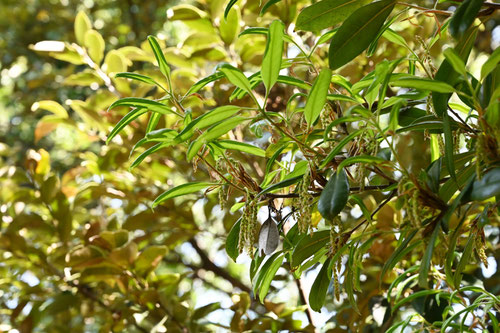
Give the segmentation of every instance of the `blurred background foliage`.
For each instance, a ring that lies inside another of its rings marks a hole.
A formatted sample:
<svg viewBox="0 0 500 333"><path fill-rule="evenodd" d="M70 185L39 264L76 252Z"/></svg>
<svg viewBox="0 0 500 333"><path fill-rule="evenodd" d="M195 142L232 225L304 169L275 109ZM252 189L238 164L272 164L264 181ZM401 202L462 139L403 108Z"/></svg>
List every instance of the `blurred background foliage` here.
<svg viewBox="0 0 500 333"><path fill-rule="evenodd" d="M24 1L4 0L0 2L0 12L5 13L0 23L0 331L13 332L165 332L169 332L313 330L311 319L325 328L347 326L356 320L367 332L380 330L376 309L385 306L378 287L378 271L374 270L363 285L366 297L360 301L361 315L331 300L323 313L307 318L301 289L286 272L279 271L272 285L272 292L263 305L250 298L249 259L241 257L236 265L224 253L224 240L239 215L219 207L216 195L208 194L202 199L193 195L174 200L152 210L149 205L164 189L189 181L209 179L210 171L194 169L179 150L164 150L131 171L129 154L148 126L149 116L140 118L107 146L105 140L110 131L127 110L107 112L108 106L120 97L161 96L151 86L113 77L114 73L127 71L147 74L160 82L164 81L154 64L154 56L146 41L148 35L156 35L163 45L167 60L173 67L172 77L175 93L181 96L199 79L212 73L217 64L224 61L238 64L244 71L253 72L260 66L265 47L265 37L261 35L236 36L245 27L266 26L277 17L290 26L298 11L310 1L283 1L273 6L261 17L259 1L240 1L231 19L239 24L225 25L222 16L226 2L222 0L176 1L142 0L28 0ZM427 56L430 66L438 59L446 38L441 39L429 50L413 36L431 36L437 26L433 16L419 15L397 25L398 32L418 54ZM373 69L375 64L384 59L395 59L405 54L405 49L382 39L376 52L370 58L363 56L341 70L354 83ZM471 58L471 71L478 71L485 59L500 42L497 16L482 27ZM192 114L226 102L232 90L223 80L185 101ZM416 171L429 163L419 158L426 148L421 137L411 134L400 148L402 158ZM390 236L373 246L363 266L378 268L395 250ZM478 278L493 290L500 285L496 269L486 277L478 264L468 269L470 279ZM394 206L387 206L377 215L379 228L384 228L400 218ZM277 88L271 97L273 108L280 110L293 91ZM323 44L312 56L317 65L326 67L327 44ZM307 66L296 66L293 73L304 80L310 75ZM260 161L249 161L258 178L265 165ZM299 36L309 44L313 43L314 34L299 32ZM487 234L498 252L498 231ZM158 126L167 127L175 118L162 117ZM82 25L95 31L90 37L80 34ZM366 196L367 205L375 206L376 197ZM497 267L498 257L490 254L491 267ZM239 199L231 195L228 208ZM414 3L431 6L435 4L421 1ZM246 134L235 132L236 137Z"/></svg>

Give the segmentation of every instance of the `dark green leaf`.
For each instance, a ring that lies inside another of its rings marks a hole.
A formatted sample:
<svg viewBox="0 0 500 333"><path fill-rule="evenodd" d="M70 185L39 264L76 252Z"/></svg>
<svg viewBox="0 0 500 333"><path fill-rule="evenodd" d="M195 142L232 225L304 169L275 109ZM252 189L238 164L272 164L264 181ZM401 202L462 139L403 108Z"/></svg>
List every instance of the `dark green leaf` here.
<svg viewBox="0 0 500 333"><path fill-rule="evenodd" d="M344 65L353 59L369 46L371 42L375 39L382 26L394 7L395 0L384 0L369 4L358 9L354 12L346 19L332 39L329 50L329 65L332 70L336 69Z"/></svg>
<svg viewBox="0 0 500 333"><path fill-rule="evenodd" d="M281 1L282 0L270 0L262 6L260 13L261 16L273 5Z"/></svg>
<svg viewBox="0 0 500 333"><path fill-rule="evenodd" d="M293 251L291 257L291 263L290 263L293 268L297 267L302 264L302 262L310 257L321 249L326 245L330 238L330 230L323 230L321 231L315 232L310 236L306 235L306 236L300 239Z"/></svg>
<svg viewBox="0 0 500 333"><path fill-rule="evenodd" d="M331 221L340 213L347 203L349 195L349 184L345 170L341 168L341 170L332 175L322 191L318 204L318 210L326 221Z"/></svg>
<svg viewBox="0 0 500 333"><path fill-rule="evenodd" d="M227 17L232 7L236 4L238 0L230 0L225 9L224 14L224 19L227 19Z"/></svg>
<svg viewBox="0 0 500 333"><path fill-rule="evenodd" d="M314 4L303 9L298 16L296 24L298 30L317 31L331 27L342 22L354 11L360 7L370 2L369 0L325 0L314 3Z"/></svg>
<svg viewBox="0 0 500 333"><path fill-rule="evenodd" d="M420 287L424 288L428 288L428 273L430 268L432 256L437 238L439 233L441 221L438 221L435 226L430 238L422 259L420 267L419 274L418 283Z"/></svg>
<svg viewBox="0 0 500 333"><path fill-rule="evenodd" d="M476 179L472 184L472 188L469 193L464 196L462 202L473 201L480 201L485 200L492 197L500 195L500 168L497 167L493 169L482 175L481 179Z"/></svg>
<svg viewBox="0 0 500 333"><path fill-rule="evenodd" d="M332 270L328 267L330 266L331 258L328 258L323 264L323 265L312 285L309 296L309 304L312 310L313 310L319 313L321 309L325 302L326 296L331 279Z"/></svg>
<svg viewBox="0 0 500 333"><path fill-rule="evenodd" d="M239 255L238 245L239 241L239 237L241 221L241 218L236 221L236 222L232 227L226 239L226 243L225 246L226 252L230 258L232 258L236 263L236 260Z"/></svg>
<svg viewBox="0 0 500 333"><path fill-rule="evenodd" d="M485 0L464 0L455 12L450 21L449 27L448 29L450 33L454 38L459 39L461 38L474 21L484 1Z"/></svg>

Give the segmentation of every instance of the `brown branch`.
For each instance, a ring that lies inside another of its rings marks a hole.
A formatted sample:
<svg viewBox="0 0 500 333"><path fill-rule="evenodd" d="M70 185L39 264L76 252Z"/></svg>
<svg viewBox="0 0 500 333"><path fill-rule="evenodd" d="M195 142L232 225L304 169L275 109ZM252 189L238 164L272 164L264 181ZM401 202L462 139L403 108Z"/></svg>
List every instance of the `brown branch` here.
<svg viewBox="0 0 500 333"><path fill-rule="evenodd" d="M197 253L200 257L201 261L201 268L210 271L214 273L218 276L230 282L233 286L238 288L245 292L250 293L251 289L239 280L228 273L227 271L213 263L205 252L205 251L200 248L198 244L194 238L188 241L193 247Z"/></svg>
<svg viewBox="0 0 500 333"><path fill-rule="evenodd" d="M299 279L295 279L296 285L298 289L299 293L300 302L304 305L307 305L306 311L306 315L311 326L315 327L313 319L313 315L311 309L308 304L305 297L305 293L303 289L302 284L299 277Z"/></svg>
<svg viewBox="0 0 500 333"><path fill-rule="evenodd" d="M264 200L269 198L273 199L280 198L294 198L299 197L299 194L295 193L277 194L270 193L266 193L264 196ZM390 184L386 185L377 185L365 186L362 188L367 191L370 190L383 190L393 185L394 184ZM361 187L351 187L349 191L354 192L361 191L362 189ZM313 196L320 196L322 192L315 192L310 194Z"/></svg>

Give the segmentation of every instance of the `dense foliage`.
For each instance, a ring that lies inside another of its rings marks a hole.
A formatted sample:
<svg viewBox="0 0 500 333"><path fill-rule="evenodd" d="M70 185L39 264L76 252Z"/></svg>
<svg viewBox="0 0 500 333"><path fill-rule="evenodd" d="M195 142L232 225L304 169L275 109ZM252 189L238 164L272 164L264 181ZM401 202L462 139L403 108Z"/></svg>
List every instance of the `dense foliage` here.
<svg viewBox="0 0 500 333"><path fill-rule="evenodd" d="M47 26L53 33L23 43L31 47L10 51L22 29L0 40L11 56L2 58L3 104L10 108L6 122L16 130L1 128L0 201L0 271L1 329L23 332L112 331L142 332L267 331L485 331L498 332L500 316L498 264L500 179L500 52L498 47L498 4L475 0L402 3L389 0L264 1L201 0L162 7L155 1L113 7L106 1L91 2L92 12L78 11L70 35L63 34L67 26ZM36 126L18 130L25 109L15 97L31 94L29 122L36 114ZM47 13L42 0L24 9L43 21ZM45 70L30 75L29 60ZM112 21L117 12L128 22Z"/></svg>

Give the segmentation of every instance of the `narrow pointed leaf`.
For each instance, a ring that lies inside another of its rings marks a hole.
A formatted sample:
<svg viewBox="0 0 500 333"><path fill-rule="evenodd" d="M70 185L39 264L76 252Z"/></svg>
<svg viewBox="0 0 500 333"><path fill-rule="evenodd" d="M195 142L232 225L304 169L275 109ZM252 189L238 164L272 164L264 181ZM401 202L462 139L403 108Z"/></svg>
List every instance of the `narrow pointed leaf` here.
<svg viewBox="0 0 500 333"><path fill-rule="evenodd" d="M247 143L230 140L219 140L213 143L220 147L226 149L237 150L246 153L262 157L265 157L265 150Z"/></svg>
<svg viewBox="0 0 500 333"><path fill-rule="evenodd" d="M263 279L258 293L260 302L263 303L264 299L268 292L270 287L270 285L276 274L276 273L281 266L285 257L284 254L282 254L276 258L269 267L265 276Z"/></svg>
<svg viewBox="0 0 500 333"><path fill-rule="evenodd" d="M106 144L109 144L110 141L130 123L136 119L141 115L147 112L148 112L148 110L144 108L140 107L132 110L128 113L117 123L108 136L107 141L106 139Z"/></svg>
<svg viewBox="0 0 500 333"><path fill-rule="evenodd" d="M349 185L346 172L343 169L331 176L331 177L324 188L320 196L318 203L318 210L325 220L331 221L340 213L347 203L349 194Z"/></svg>
<svg viewBox="0 0 500 333"><path fill-rule="evenodd" d="M304 111L304 115L307 122L311 127L319 116L325 104L331 77L331 70L327 69L323 69L315 80L308 97Z"/></svg>
<svg viewBox="0 0 500 333"><path fill-rule="evenodd" d="M169 146L173 145L173 141L169 142L161 142L151 147L138 156L132 163L129 169L131 170L138 166L145 158L161 149L165 148Z"/></svg>
<svg viewBox="0 0 500 333"><path fill-rule="evenodd" d="M313 310L319 313L325 302L326 296L331 279L332 271L329 269L331 258L328 258L324 263L316 278L313 283L309 296L309 304L312 310Z"/></svg>
<svg viewBox="0 0 500 333"><path fill-rule="evenodd" d="M160 70L165 77L170 81L170 68L166 60L162 50L155 36L148 36L148 41L152 49L159 66Z"/></svg>
<svg viewBox="0 0 500 333"><path fill-rule="evenodd" d="M153 208L165 201L173 198L189 194L198 192L211 186L217 185L218 184L207 182L191 182L193 183L188 183L180 185L170 189L163 193L155 199L152 205Z"/></svg>
<svg viewBox="0 0 500 333"><path fill-rule="evenodd" d="M198 117L189 123L179 134L176 138L176 142L182 142L190 138L194 134L195 130L203 129L225 119L229 118L238 112L242 108L238 106L229 105L225 105L212 110Z"/></svg>
<svg viewBox="0 0 500 333"><path fill-rule="evenodd" d="M158 83L153 79L145 75L140 74L136 73L126 72L121 72L123 73L118 73L114 76L117 78L126 78L152 85L158 85Z"/></svg>
<svg viewBox="0 0 500 333"><path fill-rule="evenodd" d="M394 8L395 0L384 0L369 4L358 9L354 12L346 19L332 39L329 50L329 65L332 70L336 69L344 65L357 56L370 45L370 44L377 36L385 21Z"/></svg>
<svg viewBox="0 0 500 333"><path fill-rule="evenodd" d="M230 0L228 4L225 9L224 14L224 19L226 19L232 7L236 4L238 0Z"/></svg>
<svg viewBox="0 0 500 333"><path fill-rule="evenodd" d="M437 92L442 93L452 93L456 90L450 85L446 83L435 80L426 79L414 77L409 77L407 78L403 77L403 78L393 81L390 84L393 86L409 88L412 88L420 90L428 90Z"/></svg>
<svg viewBox="0 0 500 333"><path fill-rule="evenodd" d="M176 113L168 106L156 101L148 99L143 98L131 97L127 97L116 101L107 109L110 110L116 107L123 106L133 107L140 108L144 108L149 110L155 112L165 115L172 114Z"/></svg>
<svg viewBox="0 0 500 333"><path fill-rule="evenodd" d="M459 39L461 38L474 21L484 1L485 0L464 0L460 5L451 18L450 23L448 29L450 33L454 38Z"/></svg>
<svg viewBox="0 0 500 333"><path fill-rule="evenodd" d="M428 243L421 262L420 266L418 282L419 286L423 288L428 288L428 273L430 268L432 255L440 228L440 220L435 226Z"/></svg>
<svg viewBox="0 0 500 333"><path fill-rule="evenodd" d="M226 251L226 252L231 259L236 262L236 260L239 255L238 245L239 241L239 237L241 222L241 218L236 221L236 222L232 227L226 239L225 247Z"/></svg>
<svg viewBox="0 0 500 333"><path fill-rule="evenodd" d="M268 31L267 44L262 65L261 74L263 82L266 88L266 92L268 93L276 82L278 78L281 68L281 64L283 49L284 24L278 20L274 20L271 24Z"/></svg>

